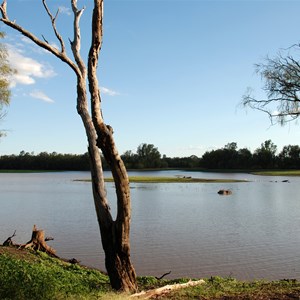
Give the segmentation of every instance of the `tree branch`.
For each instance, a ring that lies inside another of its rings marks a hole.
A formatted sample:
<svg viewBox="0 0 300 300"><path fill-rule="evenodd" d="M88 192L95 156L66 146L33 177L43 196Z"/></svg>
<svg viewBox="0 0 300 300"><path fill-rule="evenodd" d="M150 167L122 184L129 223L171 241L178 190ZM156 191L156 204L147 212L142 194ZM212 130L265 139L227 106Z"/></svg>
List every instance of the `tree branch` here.
<svg viewBox="0 0 300 300"><path fill-rule="evenodd" d="M52 46L48 43L39 39L33 34L19 25L15 22L10 21L6 10L7 5L6 0L4 0L0 6L0 10L2 17L0 20L2 22L8 26L16 30L28 38L33 42L42 48L50 52L65 63L69 65L77 75L81 75L80 71L76 64L67 56L65 52L61 52L56 48Z"/></svg>
<svg viewBox="0 0 300 300"><path fill-rule="evenodd" d="M82 59L80 54L81 42L81 37L80 28L79 24L81 16L85 8L84 6L81 10L78 10L77 5L77 0L72 0L71 2L72 8L74 15L74 24L73 22L74 37L73 41L70 41L71 47L73 54L75 60L84 78L86 77L86 67Z"/></svg>
<svg viewBox="0 0 300 300"><path fill-rule="evenodd" d="M62 37L57 30L56 25L56 20L58 16L59 12L59 8L57 11L55 17L53 17L53 16L49 9L47 5L46 0L42 0L44 7L50 19L51 19L52 27L56 36L60 43L61 47L61 53L64 54L65 54L65 47L64 42L62 38Z"/></svg>

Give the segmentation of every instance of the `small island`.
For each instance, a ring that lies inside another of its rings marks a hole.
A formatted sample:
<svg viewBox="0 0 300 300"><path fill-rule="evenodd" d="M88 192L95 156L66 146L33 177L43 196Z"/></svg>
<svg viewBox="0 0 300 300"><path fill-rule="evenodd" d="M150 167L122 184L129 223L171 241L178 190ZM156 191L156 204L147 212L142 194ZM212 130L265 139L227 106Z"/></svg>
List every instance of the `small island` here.
<svg viewBox="0 0 300 300"><path fill-rule="evenodd" d="M189 177L184 176L170 177L162 177L142 176L130 176L129 179L130 183L224 183L245 182L250 182L246 180L230 179L218 179L210 178L212 179L202 178L195 178L188 176ZM114 181L112 177L108 177L104 179L107 182L112 182ZM73 181L82 181L89 182L92 180L88 179L76 179Z"/></svg>

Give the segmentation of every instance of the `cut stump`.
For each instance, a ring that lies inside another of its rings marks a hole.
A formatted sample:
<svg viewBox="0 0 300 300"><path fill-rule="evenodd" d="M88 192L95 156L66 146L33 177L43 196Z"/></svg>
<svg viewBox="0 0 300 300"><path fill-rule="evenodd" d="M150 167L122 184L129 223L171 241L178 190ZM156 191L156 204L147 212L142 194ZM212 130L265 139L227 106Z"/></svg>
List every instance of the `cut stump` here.
<svg viewBox="0 0 300 300"><path fill-rule="evenodd" d="M27 248L31 249L44 252L53 257L57 257L55 249L54 249L47 244L46 241L45 234L44 230L38 230L35 224L33 227L31 240L29 241L25 244L20 246L20 248L29 249Z"/></svg>

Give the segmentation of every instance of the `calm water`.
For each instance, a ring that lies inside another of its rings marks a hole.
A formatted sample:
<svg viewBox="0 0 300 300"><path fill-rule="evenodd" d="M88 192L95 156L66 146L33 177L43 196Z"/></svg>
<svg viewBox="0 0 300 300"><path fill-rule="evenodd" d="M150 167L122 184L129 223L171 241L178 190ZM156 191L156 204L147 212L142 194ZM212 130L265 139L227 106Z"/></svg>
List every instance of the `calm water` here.
<svg viewBox="0 0 300 300"><path fill-rule="evenodd" d="M153 275L158 276L168 271L172 270L171 277L206 277L214 275L233 276L242 279L264 278L269 279L300 278L300 178L289 177L289 183L280 182L286 178L279 177L253 176L246 174L220 174L195 172L170 171L166 172L143 172L144 175L174 176L181 175L205 178L235 178L252 180L248 183L211 184L132 184L132 226L131 235L132 259L138 275ZM55 240L48 243L55 248L60 256L68 258L74 257L88 265L104 269L103 255L98 227L94 210L90 183L74 182L72 179L89 178L89 172L63 172L59 173L13 174L0 174L0 242L4 240L16 230L15 242L24 243L30 239L33 223L46 230L46 235L54 236ZM107 184L107 190L113 212L115 211L114 202L115 197L113 184ZM217 191L223 188L230 189L234 192L231 196L218 196Z"/></svg>

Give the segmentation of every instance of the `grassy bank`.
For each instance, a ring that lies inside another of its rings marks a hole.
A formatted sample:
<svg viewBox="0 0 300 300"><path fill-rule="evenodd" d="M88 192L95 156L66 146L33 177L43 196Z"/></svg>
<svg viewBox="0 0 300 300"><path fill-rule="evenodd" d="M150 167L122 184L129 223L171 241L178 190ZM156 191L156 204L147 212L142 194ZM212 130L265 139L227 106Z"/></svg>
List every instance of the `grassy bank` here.
<svg viewBox="0 0 300 300"><path fill-rule="evenodd" d="M109 285L108 277L99 271L87 268L82 266L70 264L58 259L49 258L45 253L34 253L23 250L19 250L12 248L0 247L0 299L31 300L48 299L129 299L127 294L120 294L112 291ZM220 299L299 299L300 293L300 283L295 280L284 280L271 282L261 281L244 282L231 278L211 277L213 278L206 279L204 284L175 291L167 295L159 297L159 299L201 299L205 300ZM148 277L138 277L139 290L144 290L155 288L168 284L188 282L188 279L168 280L158 280L152 276Z"/></svg>

